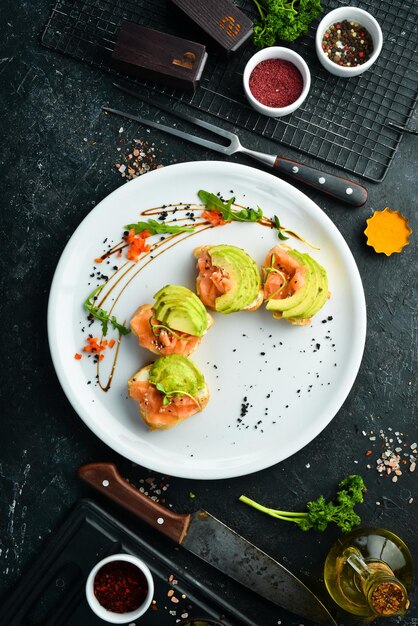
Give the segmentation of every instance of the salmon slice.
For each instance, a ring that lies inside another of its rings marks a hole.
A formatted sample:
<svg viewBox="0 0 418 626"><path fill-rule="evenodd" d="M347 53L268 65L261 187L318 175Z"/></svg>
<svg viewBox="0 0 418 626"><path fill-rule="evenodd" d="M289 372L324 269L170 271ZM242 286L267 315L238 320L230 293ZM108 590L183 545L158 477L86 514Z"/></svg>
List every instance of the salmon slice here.
<svg viewBox="0 0 418 626"><path fill-rule="evenodd" d="M199 296L204 305L215 310L216 299L220 296L229 291L232 285L231 280L227 272L221 268L214 266L207 251L203 249L197 261L197 266L199 273L196 280L196 289Z"/></svg>
<svg viewBox="0 0 418 626"><path fill-rule="evenodd" d="M153 316L152 304L146 304L139 307L130 321L130 327L134 335L138 338L139 344L143 347L160 356L165 356L173 354L188 356L196 349L202 339L184 332L166 330L166 328L155 328L154 333L151 327L151 323L157 325L161 323Z"/></svg>
<svg viewBox="0 0 418 626"><path fill-rule="evenodd" d="M158 391L155 386L148 382L148 373L150 365L141 370L128 381L128 393L129 397L138 402L141 416L151 430L171 428L186 419L203 410L209 400L209 392L207 388L195 400L185 395L172 397L168 405L163 404L163 394Z"/></svg>
<svg viewBox="0 0 418 626"><path fill-rule="evenodd" d="M287 253L285 247L274 247L268 254L262 267L262 271L264 282L264 299L282 299L290 297L298 290L305 285L307 268Z"/></svg>

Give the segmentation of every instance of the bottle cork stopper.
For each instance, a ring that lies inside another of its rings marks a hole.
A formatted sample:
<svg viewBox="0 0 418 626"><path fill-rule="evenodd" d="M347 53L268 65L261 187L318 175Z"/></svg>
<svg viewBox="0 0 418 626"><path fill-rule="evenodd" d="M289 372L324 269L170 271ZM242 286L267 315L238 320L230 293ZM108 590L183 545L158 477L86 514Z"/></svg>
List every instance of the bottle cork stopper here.
<svg viewBox="0 0 418 626"><path fill-rule="evenodd" d="M385 581L378 584L374 589L371 595L370 599L372 607L376 613L382 616L388 616L397 614L402 611L405 606L405 593L402 587L394 581Z"/></svg>

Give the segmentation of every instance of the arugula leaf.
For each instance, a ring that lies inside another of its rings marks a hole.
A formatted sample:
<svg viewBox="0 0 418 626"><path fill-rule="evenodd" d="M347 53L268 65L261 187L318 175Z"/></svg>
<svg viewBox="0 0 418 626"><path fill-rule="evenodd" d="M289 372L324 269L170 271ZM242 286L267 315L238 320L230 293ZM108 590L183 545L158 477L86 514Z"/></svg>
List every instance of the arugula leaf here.
<svg viewBox="0 0 418 626"><path fill-rule="evenodd" d="M232 221L231 213L232 214L231 206L235 200L235 197L232 198L225 203L216 195L212 193L208 192L204 190L199 190L198 195L201 200L206 206L207 210L212 211L220 211L225 221Z"/></svg>
<svg viewBox="0 0 418 626"><path fill-rule="evenodd" d="M103 309L94 305L95 295L103 289L104 285L100 285L88 296L84 303L84 306L91 316L100 321L102 328L103 335L107 336L109 322L112 327L123 335L128 335L131 331L122 324L118 323L115 316L111 316Z"/></svg>
<svg viewBox="0 0 418 626"><path fill-rule="evenodd" d="M230 198L228 201L224 202L215 194L203 190L199 190L198 195L202 202L206 205L206 209L210 211L219 211L225 221L257 222L264 216L261 208L257 206L257 210L250 208L246 208L239 211L235 211L231 208L235 200L235 197Z"/></svg>
<svg viewBox="0 0 418 626"><path fill-rule="evenodd" d="M278 219L277 215L274 215L273 219L274 227L277 229L278 233L278 238L281 240L288 240L289 238L290 237L286 237L281 231L282 228L280 222L279 217Z"/></svg>
<svg viewBox="0 0 418 626"><path fill-rule="evenodd" d="M161 234L172 234L184 232L194 232L194 228L189 227L185 227L167 224L163 222L159 222L150 218L149 220L145 221L140 221L136 223L126 225L125 228L126 230L135 229L135 235L149 229L150 235Z"/></svg>

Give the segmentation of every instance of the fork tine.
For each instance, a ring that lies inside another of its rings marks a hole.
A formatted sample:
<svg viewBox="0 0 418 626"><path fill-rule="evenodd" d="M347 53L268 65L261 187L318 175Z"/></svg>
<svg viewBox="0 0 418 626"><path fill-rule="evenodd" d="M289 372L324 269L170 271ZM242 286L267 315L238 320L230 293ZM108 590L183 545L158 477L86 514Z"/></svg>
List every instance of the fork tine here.
<svg viewBox="0 0 418 626"><path fill-rule="evenodd" d="M145 96L140 95L135 91L117 83L112 83L116 88L132 96L139 100L151 105L172 115L175 117L179 118L206 129L222 137L232 140L237 138L237 135L229 131L224 130L210 123L190 115L173 109L166 105L158 103L154 100Z"/></svg>
<svg viewBox="0 0 418 626"><path fill-rule="evenodd" d="M224 146L197 136L163 124L137 116L133 115L129 113L104 106L102 106L102 110L106 112L121 116L154 128L161 131L171 134L191 142L221 153L228 155L233 154L234 150L231 146Z"/></svg>

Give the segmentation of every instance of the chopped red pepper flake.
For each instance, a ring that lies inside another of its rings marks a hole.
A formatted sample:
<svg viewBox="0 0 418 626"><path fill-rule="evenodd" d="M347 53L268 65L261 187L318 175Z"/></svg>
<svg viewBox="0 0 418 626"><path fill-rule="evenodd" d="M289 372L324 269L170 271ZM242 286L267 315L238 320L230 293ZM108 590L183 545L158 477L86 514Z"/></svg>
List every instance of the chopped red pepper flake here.
<svg viewBox="0 0 418 626"><path fill-rule="evenodd" d="M116 342L113 338L109 340L104 339L99 343L98 337L92 337L88 336L86 340L86 344L83 349L84 352L93 353L91 354L99 355L98 360L102 361L104 357L104 354L100 354L108 348L113 348ZM82 358L82 355L76 354L75 357L78 360Z"/></svg>
<svg viewBox="0 0 418 626"><path fill-rule="evenodd" d="M203 211L202 213L202 217L208 221L214 226L224 225L227 223L223 218L221 211L213 210L211 211Z"/></svg>
<svg viewBox="0 0 418 626"><path fill-rule="evenodd" d="M82 349L86 352L89 352L97 354L106 349L106 344L102 342L103 343L98 344L98 338L96 337L87 337L86 342L87 340L87 345Z"/></svg>
<svg viewBox="0 0 418 626"><path fill-rule="evenodd" d="M99 570L94 580L94 594L100 604L107 610L116 613L126 613L136 610L145 600L148 590L146 578L140 569L132 563L120 560L107 563Z"/></svg>
<svg viewBox="0 0 418 626"><path fill-rule="evenodd" d="M82 355L78 353L75 353L74 357L76 360L80 360L82 357Z"/></svg>
<svg viewBox="0 0 418 626"><path fill-rule="evenodd" d="M142 252L147 252L150 250L150 246L146 244L146 240L150 235L149 229L145 230L138 234L135 233L135 229L131 228L125 238L125 240L129 245L127 256L128 259L136 262Z"/></svg>

